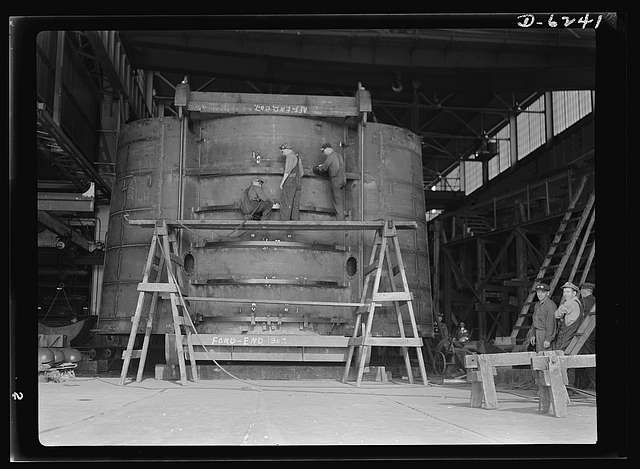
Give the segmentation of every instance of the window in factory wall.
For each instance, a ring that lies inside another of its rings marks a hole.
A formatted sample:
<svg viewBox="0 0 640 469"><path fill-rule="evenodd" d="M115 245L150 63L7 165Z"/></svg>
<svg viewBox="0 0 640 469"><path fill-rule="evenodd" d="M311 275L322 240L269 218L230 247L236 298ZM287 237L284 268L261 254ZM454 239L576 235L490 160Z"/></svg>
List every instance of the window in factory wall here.
<svg viewBox="0 0 640 469"><path fill-rule="evenodd" d="M593 108L593 93L588 90L581 90L579 91L556 91L552 92L553 111L553 132L555 136L591 112Z"/></svg>
<svg viewBox="0 0 640 469"><path fill-rule="evenodd" d="M510 167L511 161L511 156L510 152L511 148L510 135L510 125L508 124L499 131L496 135L498 142L499 167L499 171L502 172Z"/></svg>
<svg viewBox="0 0 640 469"><path fill-rule="evenodd" d="M495 139L497 140L498 150L498 154L488 161L488 174L490 180L505 170L510 166L510 143L509 139L510 133L510 126L508 124L495 134Z"/></svg>
<svg viewBox="0 0 640 469"><path fill-rule="evenodd" d="M501 172L499 170L499 154L491 158L488 162L488 175L489 179L491 179Z"/></svg>
<svg viewBox="0 0 640 469"><path fill-rule="evenodd" d="M436 188L433 190L444 191L458 191L462 190L460 182L460 170L459 165L455 168L445 175L443 175L439 182L432 187Z"/></svg>
<svg viewBox="0 0 640 469"><path fill-rule="evenodd" d="M474 161L464 161L465 169L464 167L465 181L465 194L469 194L474 191L482 185L482 163Z"/></svg>
<svg viewBox="0 0 640 469"><path fill-rule="evenodd" d="M426 221L428 222L432 220L441 214L444 210L438 209L432 209L426 212Z"/></svg>
<svg viewBox="0 0 640 469"><path fill-rule="evenodd" d="M544 96L541 96L523 110L516 118L517 136L517 143L518 159L521 159L543 144L545 141L545 119Z"/></svg>

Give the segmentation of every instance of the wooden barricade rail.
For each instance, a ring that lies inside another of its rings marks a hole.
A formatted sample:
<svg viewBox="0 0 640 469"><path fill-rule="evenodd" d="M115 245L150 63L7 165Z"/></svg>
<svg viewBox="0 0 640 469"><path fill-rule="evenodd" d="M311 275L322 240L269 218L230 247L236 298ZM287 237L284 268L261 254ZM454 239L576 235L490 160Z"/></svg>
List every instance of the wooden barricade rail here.
<svg viewBox="0 0 640 469"><path fill-rule="evenodd" d="M524 366L529 365L536 374L536 378L540 400L538 408L540 412L549 413L557 417L566 417L569 398L566 387L568 383L567 374L567 368L575 368L596 367L595 354L587 355L566 355L560 350L542 352L522 352L466 355L465 360L465 365L467 369L467 380L472 383L470 402L471 407L491 409L497 409L497 394L495 386L494 377L497 373L496 367Z"/></svg>

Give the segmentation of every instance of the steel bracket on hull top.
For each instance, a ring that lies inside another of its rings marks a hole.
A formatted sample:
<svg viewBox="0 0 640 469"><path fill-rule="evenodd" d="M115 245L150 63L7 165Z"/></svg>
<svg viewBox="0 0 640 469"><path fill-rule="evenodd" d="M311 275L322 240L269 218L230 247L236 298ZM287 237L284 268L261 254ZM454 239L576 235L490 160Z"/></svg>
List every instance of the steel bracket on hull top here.
<svg viewBox="0 0 640 469"><path fill-rule="evenodd" d="M314 117L329 117L338 118L359 117L366 121L366 113L371 112L372 108L371 95L359 82L354 97L306 95L262 94L252 93L206 92L191 91L186 78L175 87L174 104L178 108L180 120L187 111L193 119L203 118L209 115L280 115Z"/></svg>

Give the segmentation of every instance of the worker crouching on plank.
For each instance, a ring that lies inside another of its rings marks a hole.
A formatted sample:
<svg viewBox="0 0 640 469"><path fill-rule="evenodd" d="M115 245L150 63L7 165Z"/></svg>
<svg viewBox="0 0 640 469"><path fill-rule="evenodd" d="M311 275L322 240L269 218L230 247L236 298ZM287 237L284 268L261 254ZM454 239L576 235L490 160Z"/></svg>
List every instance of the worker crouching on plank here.
<svg viewBox="0 0 640 469"><path fill-rule="evenodd" d="M260 177L253 179L251 185L245 189L241 203L241 209L246 218L256 220L260 220L266 217L272 212L273 202L265 193L263 189L264 180Z"/></svg>
<svg viewBox="0 0 640 469"><path fill-rule="evenodd" d="M341 160L340 155L333 150L332 146L328 142L321 145L321 150L326 157L325 161L321 164L314 167L312 171L316 174L330 177L332 201L335 211L337 220L344 220L344 188L346 183L345 179L344 164Z"/></svg>
<svg viewBox="0 0 640 469"><path fill-rule="evenodd" d="M529 343L534 346L537 352L550 350L552 341L556 333L556 319L555 314L557 307L555 303L549 296L550 287L543 283L537 283L535 286L536 295L539 301L535 304L532 320L532 326L528 334Z"/></svg>
<svg viewBox="0 0 640 469"><path fill-rule="evenodd" d="M285 159L285 170L280 185L282 192L280 204L280 220L299 220L299 208L301 193L301 179L304 173L302 161L298 153L297 155L288 144L284 144L279 147Z"/></svg>

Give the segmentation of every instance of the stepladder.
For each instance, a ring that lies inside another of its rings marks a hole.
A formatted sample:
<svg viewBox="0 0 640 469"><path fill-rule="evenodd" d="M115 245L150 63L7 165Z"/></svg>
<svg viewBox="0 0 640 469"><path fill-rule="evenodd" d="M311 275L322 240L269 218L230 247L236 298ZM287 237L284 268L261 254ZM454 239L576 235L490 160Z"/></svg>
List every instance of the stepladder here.
<svg viewBox="0 0 640 469"><path fill-rule="evenodd" d="M123 353L123 363L120 379L120 385L125 384L131 359L139 359L136 381L141 381L148 352L154 319L158 309L159 294L168 295L172 314L180 374L180 383L187 384L187 372L183 347L183 337L186 336L187 347L193 380L198 382L198 376L192 339L192 335L197 332L188 312L187 305L182 293L182 287L183 283L180 269L175 269L174 264L179 261L178 244L174 233L169 231L166 224L163 220L158 220L154 229L148 254L141 281L138 285L137 289L139 293L135 311L131 319L132 325L126 349ZM146 325L141 349L133 350L142 317L146 315ZM154 262L159 258L158 264Z"/></svg>
<svg viewBox="0 0 640 469"><path fill-rule="evenodd" d="M358 350L356 369L356 386L360 387L367 357L372 346L401 347L409 382L413 385L413 376L409 352L410 348L415 349L423 384L428 385L422 350L422 338L419 336L412 302L413 298L409 288L396 229L392 220L387 220L383 228L376 230L368 264L364 269L364 279L360 303L368 305L356 309L354 332L349 341L347 356L342 382L346 384L356 348ZM373 336L372 333L376 309L384 304L393 304L399 330L399 337L387 337ZM406 308L411 327L412 336L406 337L402 308ZM386 274L391 291L383 292L379 291L382 278ZM402 289L396 288L396 275L400 275ZM391 253L392 249L398 265L394 266Z"/></svg>

